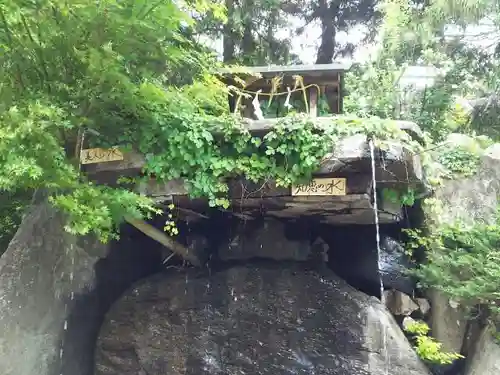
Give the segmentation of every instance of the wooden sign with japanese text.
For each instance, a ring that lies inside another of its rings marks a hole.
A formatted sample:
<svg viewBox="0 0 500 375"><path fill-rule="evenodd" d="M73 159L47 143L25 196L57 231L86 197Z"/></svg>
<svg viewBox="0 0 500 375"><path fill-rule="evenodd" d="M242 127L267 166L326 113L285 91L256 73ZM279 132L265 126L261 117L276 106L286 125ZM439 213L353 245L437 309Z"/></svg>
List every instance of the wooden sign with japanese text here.
<svg viewBox="0 0 500 375"><path fill-rule="evenodd" d="M292 188L292 196L342 196L346 195L346 178L315 178L307 184L293 185Z"/></svg>
<svg viewBox="0 0 500 375"><path fill-rule="evenodd" d="M89 164L102 163L114 161L119 161L124 160L123 154L116 148L105 149L99 148L95 148L91 149L86 149L82 150L80 157L81 164Z"/></svg>

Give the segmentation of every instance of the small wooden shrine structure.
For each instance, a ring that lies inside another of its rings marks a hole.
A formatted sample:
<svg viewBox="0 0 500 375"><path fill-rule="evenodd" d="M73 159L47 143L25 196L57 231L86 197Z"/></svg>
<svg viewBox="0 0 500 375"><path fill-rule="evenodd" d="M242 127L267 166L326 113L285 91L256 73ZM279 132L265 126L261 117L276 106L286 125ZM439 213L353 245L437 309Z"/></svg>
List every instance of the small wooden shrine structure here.
<svg viewBox="0 0 500 375"><path fill-rule="evenodd" d="M235 87L249 96L240 99L236 91L229 98L230 112L236 112L241 108L235 108L240 105L243 109L242 113L243 117L254 118L249 108L253 107L249 104L255 99L255 95L260 95L269 101L275 98L293 97L307 100L306 107L308 113L313 117L318 116L318 107L319 99L323 98L326 102L329 114L339 114L343 112L344 73L350 68L350 64L332 63L331 64L276 66L245 67L240 69L224 69L219 72L224 82L230 87Z"/></svg>

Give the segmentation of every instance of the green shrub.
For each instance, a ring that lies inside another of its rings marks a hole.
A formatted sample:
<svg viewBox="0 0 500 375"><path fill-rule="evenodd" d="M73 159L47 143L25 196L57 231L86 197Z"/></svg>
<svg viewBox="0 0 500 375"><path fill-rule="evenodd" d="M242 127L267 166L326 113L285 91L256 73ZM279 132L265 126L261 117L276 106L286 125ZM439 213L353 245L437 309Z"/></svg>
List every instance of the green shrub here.
<svg viewBox="0 0 500 375"><path fill-rule="evenodd" d="M416 321L407 324L405 327L405 331L413 336L416 344L415 349L419 357L426 362L430 363L443 365L450 364L455 360L462 358L464 357L457 353L448 353L442 351L442 344L432 337L428 336L430 329L426 323L421 321Z"/></svg>

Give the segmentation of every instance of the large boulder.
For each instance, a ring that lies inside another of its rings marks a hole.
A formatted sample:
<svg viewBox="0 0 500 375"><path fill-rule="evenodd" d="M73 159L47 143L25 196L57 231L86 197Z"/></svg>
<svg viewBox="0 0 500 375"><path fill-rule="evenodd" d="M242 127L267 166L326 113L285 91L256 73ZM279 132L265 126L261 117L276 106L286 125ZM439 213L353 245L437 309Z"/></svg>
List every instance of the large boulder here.
<svg viewBox="0 0 500 375"><path fill-rule="evenodd" d="M0 259L0 337L0 373L4 375L59 375L63 369L65 329L74 300L75 294L91 288L94 280L93 267L97 260L102 249L93 246L93 252L86 252L75 238L64 231L64 224L62 216L58 214L46 203L33 208L25 218L19 230L5 253Z"/></svg>
<svg viewBox="0 0 500 375"><path fill-rule="evenodd" d="M439 209L439 214L432 217L430 219L439 223L449 223L459 220L466 223L472 223L478 221L490 221L494 216L499 202L498 197L500 193L500 144L494 144L482 152L482 157L475 174L469 177L456 179L447 181L435 193L436 199L441 202ZM467 142L463 140L458 145Z"/></svg>
<svg viewBox="0 0 500 375"><path fill-rule="evenodd" d="M491 327L485 327L478 338L473 349L468 361L465 373L465 375L495 375L500 374L500 347L492 335L495 330Z"/></svg>
<svg viewBox="0 0 500 375"><path fill-rule="evenodd" d="M104 323L97 343L95 375L180 375L269 374L402 375L423 375L428 373L392 317L377 300L353 289L328 270L317 271L308 270L298 263L281 262L277 264L265 262L227 268L201 275L193 272L180 272L172 275L160 274L141 283L127 293L113 306Z"/></svg>
<svg viewBox="0 0 500 375"><path fill-rule="evenodd" d="M440 292L435 290L428 291L430 303L432 307L432 313L429 321L433 336L442 344L443 351L451 352L461 352L467 329L467 313L461 306Z"/></svg>
<svg viewBox="0 0 500 375"><path fill-rule="evenodd" d="M147 248L140 251L125 239L117 247L104 245L92 238L79 238L71 235L64 230L65 218L40 197L40 203L35 204L26 215L17 233L0 260L0 375L93 375L93 355L97 334L104 315L110 304L132 283L152 271L142 266L160 264L160 256L156 259L150 255Z"/></svg>
<svg viewBox="0 0 500 375"><path fill-rule="evenodd" d="M500 194L500 144L495 144L481 151L481 158L475 174L466 178L459 178L445 181L442 187L435 192L435 197L439 203L435 211L428 210L427 217L431 229L437 225L442 224L452 223L458 220L463 223L470 224L477 222L493 222L498 205ZM464 339L466 334L468 317L464 309L458 304L436 291L429 291L429 297L432 308L430 324L434 337L443 344L444 350L461 352ZM464 135L453 135L448 138L449 143L457 147L465 147L476 151L479 146L475 140Z"/></svg>

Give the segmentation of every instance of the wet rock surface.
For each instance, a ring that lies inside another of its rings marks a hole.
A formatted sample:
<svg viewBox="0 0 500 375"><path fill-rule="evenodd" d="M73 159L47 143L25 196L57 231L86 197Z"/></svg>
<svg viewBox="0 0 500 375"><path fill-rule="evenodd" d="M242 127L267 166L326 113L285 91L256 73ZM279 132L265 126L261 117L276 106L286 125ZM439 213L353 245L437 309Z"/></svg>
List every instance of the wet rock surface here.
<svg viewBox="0 0 500 375"><path fill-rule="evenodd" d="M304 261L316 259L319 260L323 259L326 260L329 247L319 236L315 241L311 243L306 235L294 237L287 234L287 226L285 222L270 218L266 218L258 222L250 224L240 221L240 225L234 229L227 240L222 242L218 248L217 254L220 260L224 261L233 260L240 260L258 258L263 258L277 260L289 260Z"/></svg>
<svg viewBox="0 0 500 375"><path fill-rule="evenodd" d="M408 295L412 295L415 288L415 281L407 275L407 269L412 266L404 251L402 244L393 237L391 233L381 232L380 255L380 263L378 260L375 226L359 226L357 227L338 227L322 234L332 250L329 254L329 265L337 274L359 290L371 295L380 295L380 277L378 269L379 265L385 289L392 289L400 291Z"/></svg>
<svg viewBox="0 0 500 375"><path fill-rule="evenodd" d="M161 260L161 251L154 251L156 245L150 241L142 242L141 251L137 251L138 246L131 236L122 235L120 246L114 244L104 245L92 238L77 238L64 231L65 218L47 203L40 203L33 206L26 215L16 235L0 259L0 375L93 375L93 362L95 343L104 314L109 309L111 302L118 298L130 284L158 269L157 265Z"/></svg>
<svg viewBox="0 0 500 375"><path fill-rule="evenodd" d="M411 266L409 259L404 252L404 248L400 242L389 236L383 235L381 238L381 248L379 265L385 287L401 291L407 294L411 295L415 286L414 281L405 273Z"/></svg>
<svg viewBox="0 0 500 375"><path fill-rule="evenodd" d="M246 265L236 264L205 275L195 271L156 275L133 288L116 303L107 316L99 337L96 352L96 375L201 375L268 374L401 375L423 375L428 373L392 317L378 301L355 290L328 270L310 270L297 263L254 262Z"/></svg>
<svg viewBox="0 0 500 375"><path fill-rule="evenodd" d="M287 239L285 232L285 224L277 220L270 219L266 219L250 230L246 224L242 224L229 239L227 242L222 243L218 250L218 255L221 260L248 259L258 257L279 260L306 260L310 252L310 248L307 239L303 239L295 241Z"/></svg>

